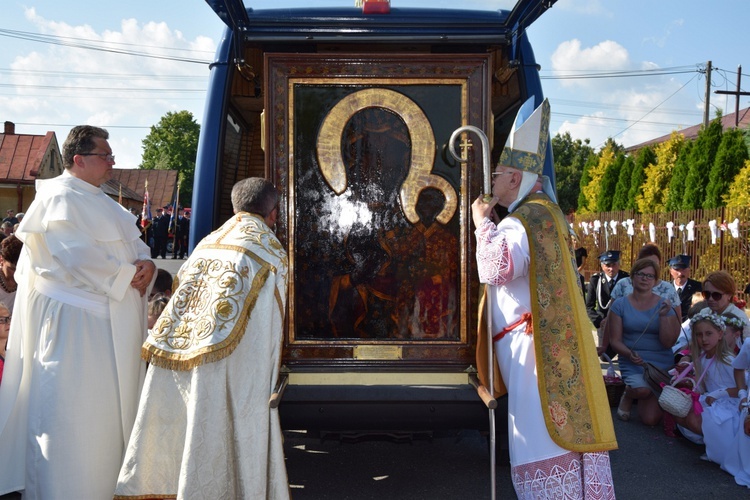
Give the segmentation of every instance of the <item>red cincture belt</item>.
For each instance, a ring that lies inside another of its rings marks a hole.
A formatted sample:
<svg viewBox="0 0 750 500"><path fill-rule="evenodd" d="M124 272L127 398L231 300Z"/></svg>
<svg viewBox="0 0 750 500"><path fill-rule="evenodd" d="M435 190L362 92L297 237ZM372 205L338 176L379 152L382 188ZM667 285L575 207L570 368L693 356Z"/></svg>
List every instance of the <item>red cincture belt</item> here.
<svg viewBox="0 0 750 500"><path fill-rule="evenodd" d="M527 323L526 324L525 334L532 334L532 317L531 313L526 312L518 320L502 329L502 330L493 336L492 340L495 342L501 339L509 332L513 330L523 323Z"/></svg>

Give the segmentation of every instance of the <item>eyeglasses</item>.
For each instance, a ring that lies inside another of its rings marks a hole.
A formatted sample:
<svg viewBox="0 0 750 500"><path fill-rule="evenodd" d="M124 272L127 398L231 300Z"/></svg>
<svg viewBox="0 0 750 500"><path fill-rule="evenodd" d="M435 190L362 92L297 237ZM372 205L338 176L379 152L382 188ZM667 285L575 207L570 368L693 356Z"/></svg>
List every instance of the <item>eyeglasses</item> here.
<svg viewBox="0 0 750 500"><path fill-rule="evenodd" d="M702 291L701 293L704 299L708 300L710 298L714 300L714 301L718 301L722 299L722 297L727 294L725 294L720 292L715 291L715 292Z"/></svg>
<svg viewBox="0 0 750 500"><path fill-rule="evenodd" d="M502 172L494 172L490 175L495 176L506 174L510 174L514 173L511 171L504 171Z"/></svg>
<svg viewBox="0 0 750 500"><path fill-rule="evenodd" d="M0 316L0 325L9 324L12 316Z"/></svg>
<svg viewBox="0 0 750 500"><path fill-rule="evenodd" d="M635 272L634 275L634 276L651 280L656 278L656 276L655 274L639 272Z"/></svg>
<svg viewBox="0 0 750 500"><path fill-rule="evenodd" d="M108 162L115 162L115 155L106 153L80 153L79 156L98 156Z"/></svg>

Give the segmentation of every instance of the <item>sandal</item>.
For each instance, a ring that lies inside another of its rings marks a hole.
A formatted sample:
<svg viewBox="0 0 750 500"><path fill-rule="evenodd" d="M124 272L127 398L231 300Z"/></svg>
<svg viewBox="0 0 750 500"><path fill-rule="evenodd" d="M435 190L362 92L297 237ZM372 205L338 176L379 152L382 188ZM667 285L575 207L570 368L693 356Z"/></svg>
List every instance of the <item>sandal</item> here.
<svg viewBox="0 0 750 500"><path fill-rule="evenodd" d="M630 418L630 413L631 413L630 409L624 410L621 408L624 400L625 400L627 392L627 387L621 398L617 410L617 415L620 420L624 421L628 421ZM630 403L632 406L632 399Z"/></svg>

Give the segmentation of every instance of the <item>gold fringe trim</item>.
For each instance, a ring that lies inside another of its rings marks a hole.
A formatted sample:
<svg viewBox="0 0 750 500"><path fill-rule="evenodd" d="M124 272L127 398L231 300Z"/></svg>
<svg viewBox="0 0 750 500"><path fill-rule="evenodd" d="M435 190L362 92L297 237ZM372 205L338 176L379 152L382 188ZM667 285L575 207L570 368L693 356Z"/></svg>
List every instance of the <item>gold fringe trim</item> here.
<svg viewBox="0 0 750 500"><path fill-rule="evenodd" d="M141 357L148 363L161 368L180 371L188 371L196 367L221 360L231 355L244 336L250 316L256 304L261 290L271 272L271 266L264 266L258 272L254 278L242 313L242 317L235 325L228 337L221 342L189 354L176 353L163 350L149 343L144 343L141 352Z"/></svg>

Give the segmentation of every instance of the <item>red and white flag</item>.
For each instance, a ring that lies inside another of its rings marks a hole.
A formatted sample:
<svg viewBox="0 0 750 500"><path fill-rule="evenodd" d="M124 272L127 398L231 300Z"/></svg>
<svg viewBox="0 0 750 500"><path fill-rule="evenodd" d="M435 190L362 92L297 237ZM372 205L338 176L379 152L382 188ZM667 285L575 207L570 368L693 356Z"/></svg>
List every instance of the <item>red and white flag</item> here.
<svg viewBox="0 0 750 500"><path fill-rule="evenodd" d="M141 226L145 228L150 223L152 218L151 209L151 205L148 190L148 183L146 180L145 185L145 191L144 196L143 207L141 217Z"/></svg>

